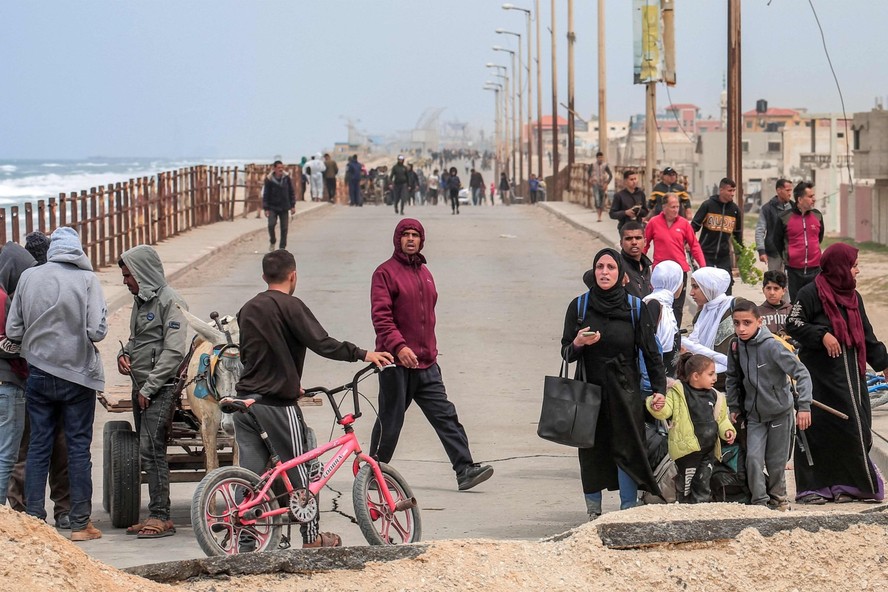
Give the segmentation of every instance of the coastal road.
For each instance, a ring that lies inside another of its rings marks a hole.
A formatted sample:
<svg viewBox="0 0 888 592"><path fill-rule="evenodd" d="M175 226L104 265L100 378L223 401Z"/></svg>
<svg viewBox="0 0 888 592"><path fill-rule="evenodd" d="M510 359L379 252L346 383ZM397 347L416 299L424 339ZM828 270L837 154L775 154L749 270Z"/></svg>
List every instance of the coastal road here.
<svg viewBox="0 0 888 592"><path fill-rule="evenodd" d="M601 244L540 209L526 206L463 207L458 217L441 205L408 207L405 213L422 221L428 236L423 250L438 287L437 332L441 366L450 399L456 404L476 461L495 466L493 479L469 492L458 492L454 475L440 443L419 409L411 408L392 463L410 483L422 508L423 540L462 538L533 539L562 532L586 520L575 450L541 441L536 435L544 375L558 373L560 339L565 311L570 300L585 289L581 278ZM372 349L375 337L370 320L369 287L372 270L393 253L392 233L399 218L390 207L332 207L295 220L290 227L289 249L296 255L298 273L297 292L332 336ZM179 534L161 540L138 540L111 526L100 504L102 423L122 417L99 410L93 450L95 484L94 521L106 534L102 539L82 544L82 549L110 565L125 566L202 556L189 525L189 506L195 483L172 484L173 516ZM260 261L268 246L265 235L239 243L174 284L196 314L207 319L211 310L233 315L245 301L263 289ZM346 545L366 545L357 525L352 522L351 472L345 467L322 494L322 529L339 533ZM334 386L346 382L361 365L323 360L309 351L305 366L303 386ZM127 337L129 306L111 317L112 332L103 350L110 385L124 386L127 381L113 370L114 343ZM316 430L319 440L327 441L334 426L331 408L327 405L303 408L307 422ZM367 405L355 428L361 442L367 447L375 414ZM371 377L362 392L376 404L377 382ZM616 509L616 493L605 496L605 510ZM147 499L147 486L143 485L143 509Z"/></svg>

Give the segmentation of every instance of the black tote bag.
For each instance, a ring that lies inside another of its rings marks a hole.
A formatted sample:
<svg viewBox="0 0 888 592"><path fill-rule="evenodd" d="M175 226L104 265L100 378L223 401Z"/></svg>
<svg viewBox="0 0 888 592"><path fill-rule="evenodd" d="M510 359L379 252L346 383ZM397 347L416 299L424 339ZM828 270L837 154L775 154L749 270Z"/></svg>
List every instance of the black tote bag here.
<svg viewBox="0 0 888 592"><path fill-rule="evenodd" d="M585 381L585 371L582 360L579 363L579 380L568 378L569 367L567 362L563 361L559 376L545 376L542 409L537 432L539 437L559 444L581 448L592 448L594 444L596 427L602 400L600 387Z"/></svg>

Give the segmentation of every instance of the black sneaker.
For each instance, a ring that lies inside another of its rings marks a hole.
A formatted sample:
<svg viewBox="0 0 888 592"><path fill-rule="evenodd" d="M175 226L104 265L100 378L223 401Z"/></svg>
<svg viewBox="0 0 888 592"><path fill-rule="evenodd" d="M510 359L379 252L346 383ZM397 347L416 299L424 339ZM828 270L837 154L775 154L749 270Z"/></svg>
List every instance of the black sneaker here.
<svg viewBox="0 0 888 592"><path fill-rule="evenodd" d="M475 463L465 467L461 472L457 473L458 489L462 491L470 489L489 479L493 475L494 469L489 465L482 465Z"/></svg>
<svg viewBox="0 0 888 592"><path fill-rule="evenodd" d="M71 530L71 523L69 514L66 512L60 514L55 520L55 527L58 529L67 530Z"/></svg>

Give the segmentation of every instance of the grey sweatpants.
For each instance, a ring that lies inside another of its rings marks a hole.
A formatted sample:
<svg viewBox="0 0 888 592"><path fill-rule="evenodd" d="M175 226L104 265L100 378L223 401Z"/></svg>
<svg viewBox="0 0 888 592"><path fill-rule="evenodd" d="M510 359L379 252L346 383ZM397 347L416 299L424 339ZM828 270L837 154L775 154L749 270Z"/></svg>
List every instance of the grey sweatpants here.
<svg viewBox="0 0 888 592"><path fill-rule="evenodd" d="M250 408L267 434L271 445L284 463L306 452L306 428L301 411L298 406L277 407L257 404ZM261 438L259 429L251 417L243 413L234 413L235 436L239 451L239 465L261 476L269 468L270 452ZM310 463L305 463L287 472L294 489L304 488L309 481L308 471ZM312 543L317 539L319 532L319 513L310 523L301 525L303 543ZM276 485L273 492L279 495L285 493L284 489ZM285 496L279 500L282 506L287 505L290 501Z"/></svg>
<svg viewBox="0 0 888 592"><path fill-rule="evenodd" d="M747 453L746 462L747 478L751 494L751 504L765 505L770 501L777 503L786 501L785 467L790 455L791 440L794 428L794 414L791 410L784 415L768 422L758 422L751 419L747 419ZM764 472L767 468L767 479Z"/></svg>

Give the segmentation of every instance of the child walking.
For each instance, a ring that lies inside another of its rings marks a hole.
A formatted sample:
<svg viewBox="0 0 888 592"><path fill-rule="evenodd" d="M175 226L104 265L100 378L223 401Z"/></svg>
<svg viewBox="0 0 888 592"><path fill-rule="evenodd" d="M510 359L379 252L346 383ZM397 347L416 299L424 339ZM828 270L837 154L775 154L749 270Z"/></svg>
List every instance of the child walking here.
<svg viewBox="0 0 888 592"><path fill-rule="evenodd" d="M763 326L759 308L749 300L737 299L732 316L737 339L731 345L726 376L727 399L733 422L744 417L747 428L747 446L746 469L752 505L765 505L778 510L786 510L790 507L786 497L785 466L789 458L794 424L802 431L811 425L812 380L808 371L795 355L774 337L767 327ZM794 401L790 379L795 379L798 392L798 412L793 422Z"/></svg>
<svg viewBox="0 0 888 592"><path fill-rule="evenodd" d="M714 362L705 356L686 352L680 356L676 367L678 380L674 382L665 395L655 394L647 398L646 407L656 419L673 420L668 437L669 456L675 461L678 470L677 481L678 499L680 503L703 503L711 501L710 481L715 460L721 456L720 439L732 444L737 433L729 420L725 397L713 388L717 376Z"/></svg>

